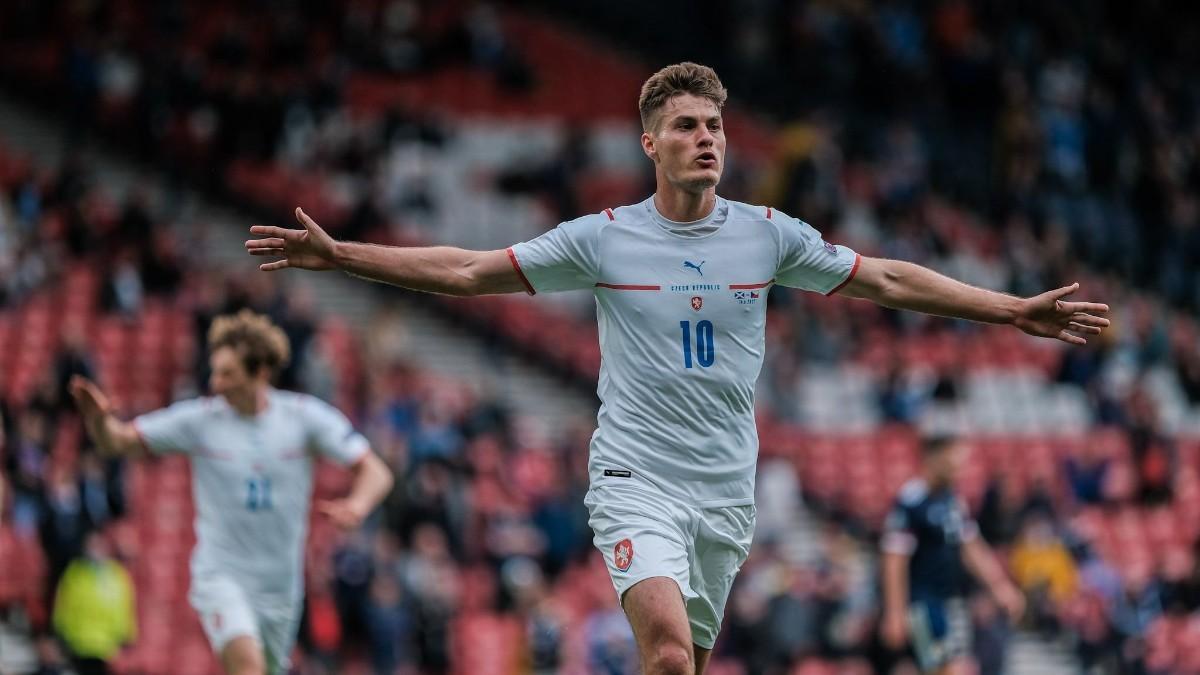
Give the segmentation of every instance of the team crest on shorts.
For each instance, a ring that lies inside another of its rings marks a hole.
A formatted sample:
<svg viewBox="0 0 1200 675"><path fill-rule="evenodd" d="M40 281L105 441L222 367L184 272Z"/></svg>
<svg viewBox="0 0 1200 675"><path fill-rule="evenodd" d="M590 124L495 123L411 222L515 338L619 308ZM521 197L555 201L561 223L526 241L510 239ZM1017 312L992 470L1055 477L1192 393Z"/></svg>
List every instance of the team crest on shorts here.
<svg viewBox="0 0 1200 675"><path fill-rule="evenodd" d="M617 543L614 549L614 561L617 568L623 572L628 570L632 562L634 553L632 543L630 539L626 538Z"/></svg>
<svg viewBox="0 0 1200 675"><path fill-rule="evenodd" d="M698 311L702 308L703 302L703 298L700 296L693 296L691 299L691 306L693 310Z"/></svg>

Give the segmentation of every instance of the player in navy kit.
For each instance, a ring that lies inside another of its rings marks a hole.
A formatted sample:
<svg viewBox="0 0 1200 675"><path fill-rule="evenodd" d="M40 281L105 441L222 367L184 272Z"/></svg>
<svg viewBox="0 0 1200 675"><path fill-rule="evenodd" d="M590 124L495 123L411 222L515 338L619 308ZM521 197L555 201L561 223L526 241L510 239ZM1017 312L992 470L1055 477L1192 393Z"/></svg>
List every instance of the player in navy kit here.
<svg viewBox="0 0 1200 675"><path fill-rule="evenodd" d="M645 201L572 220L530 241L488 252L446 247L392 247L336 241L298 208L295 214L303 229L254 226L246 247L250 254L280 257L259 269L331 269L420 291L462 295L592 289L596 297L602 362L598 388L601 405L589 455L590 487L586 500L597 547L605 558L615 588L637 639L646 675L682 675L703 672L719 629L730 587L748 553L754 525L753 487L758 444L752 397L765 349L765 293L775 284L828 294L839 293L896 308L1018 327L1027 333L1081 344L1108 324L1105 304L1063 301L1077 286L1062 288L1027 299L972 287L908 262L870 258L824 241L812 226L770 208L724 200L715 193L724 165L726 142L721 111L727 94L712 68L683 62L660 70L645 82L638 102L643 130L641 148L655 166L656 192Z"/></svg>
<svg viewBox="0 0 1200 675"><path fill-rule="evenodd" d="M977 578L1013 620L1019 619L1024 609L1024 597L1006 577L952 486L966 447L950 438L931 438L924 443L922 451L922 475L905 483L886 521L882 544L884 609L882 631L885 642L892 648L901 648L910 641L922 672L970 673L971 639L972 628L965 601L969 574Z"/></svg>

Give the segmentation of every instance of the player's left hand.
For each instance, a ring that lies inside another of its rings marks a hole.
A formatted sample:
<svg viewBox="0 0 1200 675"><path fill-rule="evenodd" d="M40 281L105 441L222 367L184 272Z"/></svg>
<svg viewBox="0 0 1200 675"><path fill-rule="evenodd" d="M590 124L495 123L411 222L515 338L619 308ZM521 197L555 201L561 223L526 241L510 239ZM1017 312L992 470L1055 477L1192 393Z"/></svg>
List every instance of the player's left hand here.
<svg viewBox="0 0 1200 675"><path fill-rule="evenodd" d="M350 530L358 528L369 513L369 509L365 508L356 501L348 498L321 501L316 504L317 511L327 517L342 529Z"/></svg>
<svg viewBox="0 0 1200 675"><path fill-rule="evenodd" d="M257 225L251 227L250 232L265 238L248 240L244 244L249 254L259 256L277 256L283 259L261 264L260 269L264 271L273 271L289 268L323 271L335 269L335 240L298 206L295 210L295 217L304 229L294 229Z"/></svg>
<svg viewBox="0 0 1200 675"><path fill-rule="evenodd" d="M1054 338L1071 344L1082 345L1088 343L1084 335L1098 335L1111 324L1109 319L1097 315L1109 312L1108 304L1088 302L1069 302L1062 299L1078 290L1080 284L1076 283L1069 286L1046 292L1025 300L1013 324L1025 333L1036 336Z"/></svg>

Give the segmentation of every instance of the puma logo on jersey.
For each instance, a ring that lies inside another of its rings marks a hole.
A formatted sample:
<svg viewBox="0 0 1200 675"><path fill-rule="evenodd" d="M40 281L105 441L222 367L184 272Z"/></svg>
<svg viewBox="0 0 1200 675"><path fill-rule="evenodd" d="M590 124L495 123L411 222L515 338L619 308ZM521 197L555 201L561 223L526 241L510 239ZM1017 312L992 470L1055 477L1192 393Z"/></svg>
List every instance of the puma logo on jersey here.
<svg viewBox="0 0 1200 675"><path fill-rule="evenodd" d="M698 264L685 260L683 263L683 269L693 269L698 272L702 278L703 276L702 267L707 261L702 261Z"/></svg>
<svg viewBox="0 0 1200 675"><path fill-rule="evenodd" d="M633 556L633 548L631 540L627 538L617 543L614 549L614 562L616 567L623 572L628 570L631 565Z"/></svg>

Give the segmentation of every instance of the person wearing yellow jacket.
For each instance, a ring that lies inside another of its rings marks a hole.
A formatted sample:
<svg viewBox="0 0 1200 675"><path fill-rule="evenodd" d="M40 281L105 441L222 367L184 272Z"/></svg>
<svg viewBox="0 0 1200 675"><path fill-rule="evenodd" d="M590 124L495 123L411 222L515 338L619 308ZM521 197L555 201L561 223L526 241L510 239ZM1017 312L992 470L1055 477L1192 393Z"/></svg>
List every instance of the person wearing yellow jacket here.
<svg viewBox="0 0 1200 675"><path fill-rule="evenodd" d="M1044 593L1056 606L1065 603L1074 595L1078 585L1078 570L1070 553L1055 531L1053 523L1047 516L1035 515L1027 519L1010 555L1010 561L1013 575L1020 587L1028 594Z"/></svg>
<svg viewBox="0 0 1200 675"><path fill-rule="evenodd" d="M76 671L81 675L102 675L110 672L108 664L124 647L136 638L136 615L133 587L129 573L120 562L112 557L110 544L106 536L99 532L91 532L85 541L84 556L76 559L69 564L58 585L53 612L53 623L57 633L69 652Z"/></svg>

